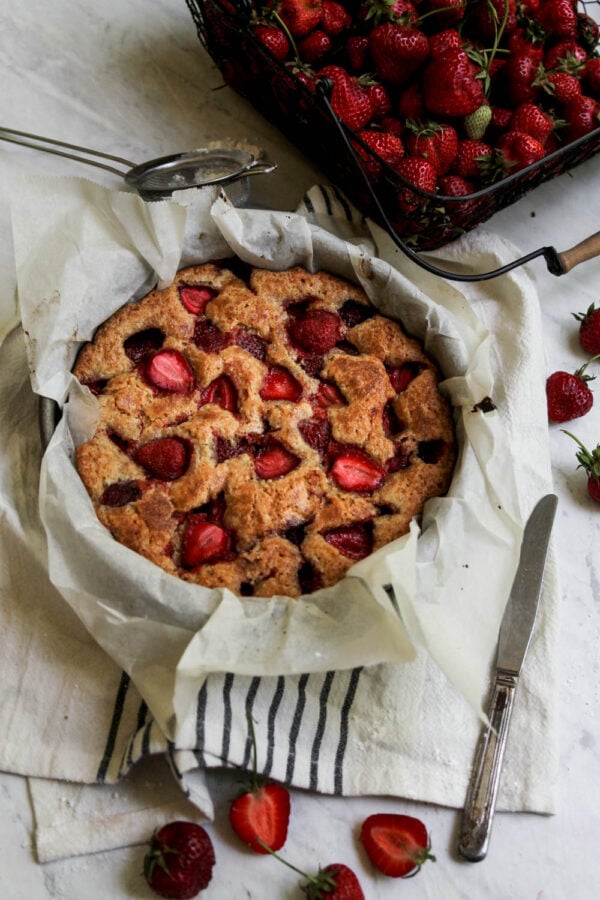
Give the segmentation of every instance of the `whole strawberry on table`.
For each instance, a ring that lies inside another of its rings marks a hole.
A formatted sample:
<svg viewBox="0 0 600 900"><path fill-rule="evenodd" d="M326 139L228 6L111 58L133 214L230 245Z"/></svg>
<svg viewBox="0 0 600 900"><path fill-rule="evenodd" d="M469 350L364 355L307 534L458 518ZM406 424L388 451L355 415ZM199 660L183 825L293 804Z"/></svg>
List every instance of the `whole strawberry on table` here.
<svg viewBox="0 0 600 900"><path fill-rule="evenodd" d="M417 212L424 228L435 217L452 216L448 232L450 238L464 225L468 227L473 208L456 201L545 158L549 154L600 127L600 68L598 25L575 0L295 0L252 0L247 29L285 71L268 70L268 62L228 59L226 79L242 93L252 95L252 78L273 94L266 106L279 105L280 121L293 123L307 106L304 91L314 91L318 79L325 77L331 82L331 106L351 132L358 157L373 185L387 178L386 191L399 184L398 195L387 202L399 205L398 229L414 228ZM430 195L444 195L444 204Z"/></svg>

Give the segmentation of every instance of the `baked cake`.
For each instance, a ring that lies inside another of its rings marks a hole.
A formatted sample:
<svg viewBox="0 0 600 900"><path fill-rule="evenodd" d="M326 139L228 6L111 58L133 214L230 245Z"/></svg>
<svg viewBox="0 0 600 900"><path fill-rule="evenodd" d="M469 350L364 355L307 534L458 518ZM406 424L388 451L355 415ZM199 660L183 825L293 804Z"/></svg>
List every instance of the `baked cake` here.
<svg viewBox="0 0 600 900"><path fill-rule="evenodd" d="M228 261L182 269L171 285L121 309L99 328L94 340L80 351L73 374L97 396L101 415L93 438L77 447L75 463L100 519L116 539L179 578L209 587L226 587L241 596L301 595L338 582L355 562L408 531L411 519L420 514L426 500L447 491L456 457L451 409L438 389L439 373L418 342L407 336L396 321L377 313L360 287L325 272L313 274L299 267L276 273Z"/></svg>

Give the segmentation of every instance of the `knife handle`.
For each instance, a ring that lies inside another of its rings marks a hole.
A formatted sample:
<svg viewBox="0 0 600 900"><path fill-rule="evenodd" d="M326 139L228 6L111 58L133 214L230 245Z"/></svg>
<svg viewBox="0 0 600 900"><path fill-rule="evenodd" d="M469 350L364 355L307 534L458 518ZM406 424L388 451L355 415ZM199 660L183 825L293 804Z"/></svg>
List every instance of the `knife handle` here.
<svg viewBox="0 0 600 900"><path fill-rule="evenodd" d="M458 851L465 859L474 862L483 860L486 855L497 796L505 747L518 679L514 674L499 670L496 675L488 712L489 725L482 733L477 747L473 769L467 792L458 844Z"/></svg>

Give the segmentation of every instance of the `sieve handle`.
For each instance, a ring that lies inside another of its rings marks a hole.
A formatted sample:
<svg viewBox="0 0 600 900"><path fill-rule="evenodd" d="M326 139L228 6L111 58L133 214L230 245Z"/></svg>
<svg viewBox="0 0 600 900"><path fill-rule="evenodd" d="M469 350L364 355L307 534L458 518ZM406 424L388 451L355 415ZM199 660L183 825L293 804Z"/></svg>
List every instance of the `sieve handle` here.
<svg viewBox="0 0 600 900"><path fill-rule="evenodd" d="M562 271L561 274L565 274L576 266L585 261L600 255L600 230L583 240L571 248L556 255Z"/></svg>
<svg viewBox="0 0 600 900"><path fill-rule="evenodd" d="M0 126L0 140L32 148L44 152L71 159L89 165L104 169L123 177L127 170L133 167L134 163L128 160L110 154L58 140ZM108 160L121 164L126 167L126 171L99 160ZM88 158L65 151L72 150L90 157L95 157L98 159ZM57 149L58 147L65 148L64 150Z"/></svg>

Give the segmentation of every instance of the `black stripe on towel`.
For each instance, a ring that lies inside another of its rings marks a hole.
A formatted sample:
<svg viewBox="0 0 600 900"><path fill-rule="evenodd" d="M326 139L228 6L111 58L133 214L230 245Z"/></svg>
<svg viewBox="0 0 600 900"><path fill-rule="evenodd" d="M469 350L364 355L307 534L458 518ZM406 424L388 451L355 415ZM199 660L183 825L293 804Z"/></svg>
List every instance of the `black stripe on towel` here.
<svg viewBox="0 0 600 900"><path fill-rule="evenodd" d="M310 774L309 786L311 790L318 790L318 775L319 755L321 743L324 735L327 717L327 703L335 672L327 672L320 692L319 701L319 717L311 751Z"/></svg>
<svg viewBox="0 0 600 900"><path fill-rule="evenodd" d="M304 196L302 201L308 213L314 213L315 211L312 201L307 192Z"/></svg>
<svg viewBox="0 0 600 900"><path fill-rule="evenodd" d="M321 194L325 204L328 215L332 215L333 213L331 201L331 198L327 190L324 186L319 186Z"/></svg>
<svg viewBox="0 0 600 900"><path fill-rule="evenodd" d="M289 736L289 744L288 759L285 779L287 783L291 783L294 770L296 754L296 744L304 710L306 703L306 686L310 675L304 674L299 678L298 685L298 696L295 709Z"/></svg>
<svg viewBox="0 0 600 900"><path fill-rule="evenodd" d="M115 747L116 739L124 708L125 700L130 682L129 676L123 671L121 677L115 700L112 717L103 755L96 776L97 781L102 782L105 780L107 772Z"/></svg>
<svg viewBox="0 0 600 900"><path fill-rule="evenodd" d="M246 717L252 716L252 712L255 700L261 681L260 677L256 676L252 678L247 694L245 704ZM245 769L249 768L252 755L252 740L249 728L245 745L241 768Z"/></svg>
<svg viewBox="0 0 600 900"><path fill-rule="evenodd" d="M343 794L343 765L345 752L348 739L348 720L350 711L356 692L360 675L362 671L362 667L353 669L341 712L340 731L340 737L336 754L334 772L334 794Z"/></svg>
<svg viewBox="0 0 600 900"><path fill-rule="evenodd" d="M223 701L224 713L221 758L223 762L227 762L229 754L231 735L232 714L231 701L231 696L234 679L234 675L226 672L223 689Z"/></svg>
<svg viewBox="0 0 600 900"><path fill-rule="evenodd" d="M207 702L207 681L205 680L198 694L197 702L196 723L196 735L194 753L199 766L206 766L206 760L204 752L205 738L205 717Z"/></svg>
<svg viewBox="0 0 600 900"><path fill-rule="evenodd" d="M266 777L270 774L272 768L275 739L275 719L284 694L285 680L282 675L277 678L277 685L269 708L268 719L267 752L267 756L263 773Z"/></svg>
<svg viewBox="0 0 600 900"><path fill-rule="evenodd" d="M336 199L342 208L348 221L353 222L353 216L352 211L348 203L343 195L333 186L332 191Z"/></svg>

